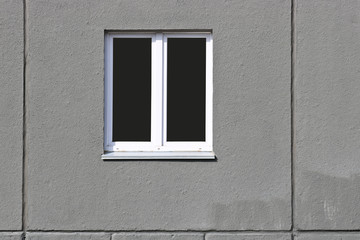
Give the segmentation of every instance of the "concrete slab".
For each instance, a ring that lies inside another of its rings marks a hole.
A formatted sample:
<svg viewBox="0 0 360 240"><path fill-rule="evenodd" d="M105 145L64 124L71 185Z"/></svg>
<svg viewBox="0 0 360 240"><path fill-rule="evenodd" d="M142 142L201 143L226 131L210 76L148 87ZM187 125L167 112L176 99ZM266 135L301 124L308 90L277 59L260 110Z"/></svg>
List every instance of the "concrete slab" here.
<svg viewBox="0 0 360 240"><path fill-rule="evenodd" d="M296 1L296 14L295 18L296 34L295 97L296 95L295 118L296 137L295 150L296 154L295 161L295 195L296 199L295 210L295 223L297 228L311 230L321 229L326 230L336 230L359 229L360 223L359 187L360 181L360 120L360 73L359 69L360 59L360 20L359 16L360 6L359 1L334 1L321 0L317 1Z"/></svg>
<svg viewBox="0 0 360 240"><path fill-rule="evenodd" d="M290 145L290 0L206 1L131 1L86 1L55 1L33 0L28 2L28 35L29 49L28 80L29 84L28 131L29 186L28 191L28 228L34 230L204 230L210 229L231 230L289 230L291 224ZM214 45L214 149L218 159L212 162L196 161L133 161L105 162L100 159L103 152L104 52L104 30L133 30L167 29L213 30Z"/></svg>
<svg viewBox="0 0 360 240"><path fill-rule="evenodd" d="M22 223L22 173L23 139L23 61L23 40L23 0L2 0L0 3L0 42L1 44L0 53L0 142L1 163L0 172L0 230L20 230Z"/></svg>
<svg viewBox="0 0 360 240"><path fill-rule="evenodd" d="M358 233L339 233L333 232L335 233L307 233L297 234L299 235L295 236L295 240L356 240L360 239L360 234Z"/></svg>
<svg viewBox="0 0 360 240"><path fill-rule="evenodd" d="M0 232L0 240L22 240L22 233L20 232Z"/></svg>
<svg viewBox="0 0 360 240"><path fill-rule="evenodd" d="M202 240L204 239L203 234L199 233L121 233L117 234L113 234L112 239L113 240Z"/></svg>
<svg viewBox="0 0 360 240"><path fill-rule="evenodd" d="M26 239L33 240L111 240L111 234L103 233L59 233L53 232L55 233L27 233L26 235Z"/></svg>
<svg viewBox="0 0 360 240"><path fill-rule="evenodd" d="M284 233L275 233L271 234L267 233L210 233L205 235L205 240L291 240L291 235L289 232L288 234Z"/></svg>

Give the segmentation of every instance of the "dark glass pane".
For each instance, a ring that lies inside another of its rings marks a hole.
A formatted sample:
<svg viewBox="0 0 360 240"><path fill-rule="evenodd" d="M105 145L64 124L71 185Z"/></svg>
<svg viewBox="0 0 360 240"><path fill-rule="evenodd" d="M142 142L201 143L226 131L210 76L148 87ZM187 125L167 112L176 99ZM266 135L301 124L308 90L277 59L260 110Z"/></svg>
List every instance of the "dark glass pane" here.
<svg viewBox="0 0 360 240"><path fill-rule="evenodd" d="M167 141L205 141L205 93L206 85L206 38L169 38L168 43L167 96Z"/></svg>
<svg viewBox="0 0 360 240"><path fill-rule="evenodd" d="M113 44L113 141L151 141L151 38L115 38Z"/></svg>

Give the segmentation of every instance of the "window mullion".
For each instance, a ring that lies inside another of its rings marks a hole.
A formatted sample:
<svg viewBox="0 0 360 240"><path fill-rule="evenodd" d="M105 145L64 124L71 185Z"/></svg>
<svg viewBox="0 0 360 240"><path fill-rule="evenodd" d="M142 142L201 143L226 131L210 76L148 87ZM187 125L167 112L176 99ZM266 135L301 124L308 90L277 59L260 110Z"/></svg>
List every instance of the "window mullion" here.
<svg viewBox="0 0 360 240"><path fill-rule="evenodd" d="M163 108L162 119L163 122L162 127L162 145L163 147L166 143L167 139L166 135L167 137L167 37L165 33L163 36L163 47L162 64L163 70L162 68L163 76L162 80L163 90L162 88L163 96L163 100L162 104Z"/></svg>
<svg viewBox="0 0 360 240"><path fill-rule="evenodd" d="M163 53L162 40L162 34L158 33L154 35L152 42L152 113L151 134L152 142L158 149L162 144L162 86L162 57Z"/></svg>

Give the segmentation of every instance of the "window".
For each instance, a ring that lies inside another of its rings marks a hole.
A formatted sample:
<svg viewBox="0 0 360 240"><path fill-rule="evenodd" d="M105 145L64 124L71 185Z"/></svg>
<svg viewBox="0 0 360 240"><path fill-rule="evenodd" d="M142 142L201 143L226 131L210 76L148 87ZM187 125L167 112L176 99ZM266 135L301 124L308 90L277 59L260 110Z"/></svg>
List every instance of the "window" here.
<svg viewBox="0 0 360 240"><path fill-rule="evenodd" d="M193 159L210 159L215 157L212 151L212 39L211 33L108 33L105 37L105 137L104 145L105 151L102 159L158 159L162 158Z"/></svg>

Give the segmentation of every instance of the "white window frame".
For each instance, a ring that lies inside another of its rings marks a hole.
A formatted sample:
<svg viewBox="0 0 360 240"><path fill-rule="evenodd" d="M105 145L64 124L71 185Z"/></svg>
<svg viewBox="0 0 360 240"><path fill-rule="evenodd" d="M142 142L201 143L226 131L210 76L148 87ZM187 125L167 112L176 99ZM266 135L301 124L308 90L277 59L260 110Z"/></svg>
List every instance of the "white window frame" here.
<svg viewBox="0 0 360 240"><path fill-rule="evenodd" d="M153 32L133 33L118 33L110 32L105 35L105 105L104 148L105 152L102 156L103 159L160 159L164 158L169 159L211 159L215 158L212 147L213 143L212 125L213 107L213 54L212 33L206 33ZM167 101L167 44L168 38L206 38L206 92L205 121L205 141L199 142L182 142L166 141L167 117L166 119ZM151 142L113 142L112 140L113 88L113 38L152 38L151 51Z"/></svg>

